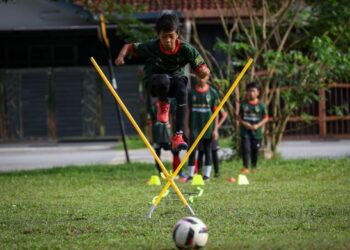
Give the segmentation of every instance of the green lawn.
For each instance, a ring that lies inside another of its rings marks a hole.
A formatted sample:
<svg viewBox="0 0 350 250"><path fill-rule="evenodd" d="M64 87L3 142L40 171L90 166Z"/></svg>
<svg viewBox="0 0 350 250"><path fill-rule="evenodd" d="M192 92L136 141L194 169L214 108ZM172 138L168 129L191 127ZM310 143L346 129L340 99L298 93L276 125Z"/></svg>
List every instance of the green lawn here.
<svg viewBox="0 0 350 250"><path fill-rule="evenodd" d="M144 143L141 139L140 137L132 137L128 136L130 137L126 137L126 141L128 150L135 149L137 149L146 148L146 147ZM119 150L124 150L124 145L121 139L117 145L116 144L116 149Z"/></svg>
<svg viewBox="0 0 350 250"><path fill-rule="evenodd" d="M176 221L188 214L173 191L163 199L155 211L151 220L146 219L152 198L158 194L162 186L148 186L144 183L154 172L154 166L146 164L131 164L116 166L96 166L80 168L66 168L41 171L23 172L0 175L0 249L15 249L19 248L42 249L174 249L171 234L172 228ZM251 185L243 186L229 183L225 180L231 175L236 176L240 167L240 162L226 162L222 164L222 177L212 180L204 186L204 194L191 205L197 214L209 227L209 239L207 249L350 249L350 158L337 160L290 160L262 161L259 171L248 176ZM197 189L188 183L179 183L179 188L187 195Z"/></svg>

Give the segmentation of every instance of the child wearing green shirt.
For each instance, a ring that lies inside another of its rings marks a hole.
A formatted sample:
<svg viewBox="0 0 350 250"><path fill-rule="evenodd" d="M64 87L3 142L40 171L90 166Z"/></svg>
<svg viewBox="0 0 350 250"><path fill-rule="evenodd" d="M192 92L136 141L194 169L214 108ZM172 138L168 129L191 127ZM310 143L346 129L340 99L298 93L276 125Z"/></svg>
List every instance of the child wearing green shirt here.
<svg viewBox="0 0 350 250"><path fill-rule="evenodd" d="M185 74L185 67L188 63L200 79L209 76L210 72L202 57L194 47L188 43L179 39L179 21L177 16L172 13L163 13L157 21L155 27L159 38L142 43L132 43L124 45L115 61L116 65L121 65L125 63L124 59L128 54L140 56L145 60L144 69L145 73L144 78L145 87L150 95L159 99L159 103L157 111L157 120L165 124L169 118L169 113L170 105L168 99L172 97L176 99L177 104L176 111L175 133L171 140L173 150L186 150L188 147L183 137L184 125L187 107L187 84L188 80Z"/></svg>
<svg viewBox="0 0 350 250"><path fill-rule="evenodd" d="M217 107L219 99L217 91L212 87L208 84L209 76L202 79L197 77L197 82L194 88L192 88L189 94L188 100L189 104L189 110L187 118L188 122L188 127L187 131L190 139L190 143L192 144L198 136L214 112ZM204 154L205 158L205 163L204 180L209 180L211 172L212 157L211 152L211 146L212 140L218 140L218 121L217 116L200 141L198 146ZM189 158L188 166L189 174L188 181L192 179L194 175L195 169L195 164L197 147L192 153Z"/></svg>
<svg viewBox="0 0 350 250"><path fill-rule="evenodd" d="M258 152L261 145L263 135L262 131L262 127L267 123L269 118L265 105L259 101L260 87L256 83L252 82L252 83L247 84L247 93L246 100L240 104L239 115L237 116L240 123L240 130L242 153L243 163L243 167L241 170L242 174L250 174L249 165L251 160L251 166L254 170L257 166L258 156Z"/></svg>

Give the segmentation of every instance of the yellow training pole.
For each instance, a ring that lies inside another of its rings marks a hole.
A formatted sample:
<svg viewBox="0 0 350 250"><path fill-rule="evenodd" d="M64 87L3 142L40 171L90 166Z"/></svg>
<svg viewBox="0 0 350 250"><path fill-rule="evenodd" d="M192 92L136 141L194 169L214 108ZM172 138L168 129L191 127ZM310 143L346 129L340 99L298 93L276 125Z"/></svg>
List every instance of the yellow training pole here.
<svg viewBox="0 0 350 250"><path fill-rule="evenodd" d="M253 59L250 58L243 69L242 70L222 100L215 111L202 130L196 139L179 165L176 170L172 175L162 190L153 204L151 208L150 213L152 209L152 213L154 209L153 207L157 206L161 199L164 194L171 184L169 180L173 179L178 173L181 169L203 136L213 121L216 117L227 100L232 93L252 63Z"/></svg>
<svg viewBox="0 0 350 250"><path fill-rule="evenodd" d="M170 178L171 176L155 152L153 148L150 144L147 139L144 135L142 131L137 124L115 90L93 57L90 57L90 60L98 73L120 106L136 130L139 134L141 138L161 168L166 177L167 177L169 185L171 184L182 202L185 206L187 206L192 215L194 215L194 213L192 209L189 205L179 189L173 180L173 178Z"/></svg>

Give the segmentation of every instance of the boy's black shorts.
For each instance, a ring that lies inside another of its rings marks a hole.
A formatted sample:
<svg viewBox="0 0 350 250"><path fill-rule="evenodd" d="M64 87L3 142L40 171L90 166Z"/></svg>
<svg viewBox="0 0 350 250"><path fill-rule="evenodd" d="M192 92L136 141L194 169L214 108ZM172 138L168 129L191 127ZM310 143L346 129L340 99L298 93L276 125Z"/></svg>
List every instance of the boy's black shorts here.
<svg viewBox="0 0 350 250"><path fill-rule="evenodd" d="M152 97L156 97L159 96L157 92L160 90L162 90L168 93L168 97L176 97L177 82L181 82L180 81L185 83L185 86L187 86L188 80L189 79L185 76L176 76L178 75L171 76L167 74L154 74L150 76L150 78L146 81L145 82L145 89L150 93Z"/></svg>

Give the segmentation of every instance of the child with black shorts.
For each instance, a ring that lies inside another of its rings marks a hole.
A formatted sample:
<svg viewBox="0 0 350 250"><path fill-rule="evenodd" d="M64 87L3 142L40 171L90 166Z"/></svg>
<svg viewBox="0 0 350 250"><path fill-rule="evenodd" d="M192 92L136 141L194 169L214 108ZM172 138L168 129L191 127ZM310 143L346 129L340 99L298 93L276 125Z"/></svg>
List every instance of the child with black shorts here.
<svg viewBox="0 0 350 250"><path fill-rule="evenodd" d="M189 127L187 130L191 145L198 136L214 112L217 107L219 99L218 94L215 89L208 84L209 76L202 79L197 77L197 82L194 88L192 88L189 94L189 107L188 118L187 118ZM211 124L206 132L203 136L199 143L199 148L201 148L204 153L205 157L205 170L203 180L209 180L211 172L211 165L212 161L211 154L211 143L214 138L215 141L218 137L218 132L217 127L218 121L217 116ZM188 181L192 179L195 171L196 148L191 154L189 158L188 166L189 174Z"/></svg>
<svg viewBox="0 0 350 250"><path fill-rule="evenodd" d="M187 85L188 79L185 75L185 67L188 63L199 78L207 77L210 73L208 68L202 57L196 49L190 44L179 39L179 21L177 16L172 13L163 13L156 22L156 30L159 38L142 43L132 43L124 45L115 61L116 65L121 65L125 63L124 59L128 54L142 57L145 61L144 67L145 75L143 80L147 90L150 95L159 99L159 105L157 111L157 120L164 123L168 122L170 105L168 99L170 97L174 97L177 103L176 112L175 133L171 139L172 150L186 150L188 147L183 137L184 123L187 107Z"/></svg>
<svg viewBox="0 0 350 250"><path fill-rule="evenodd" d="M241 125L240 128L241 142L243 163L243 167L241 170L241 174L250 174L249 166L250 161L252 169L256 169L257 165L259 149L261 145L263 135L262 131L262 127L268 122L268 114L265 105L259 101L260 87L255 82L247 84L247 91L246 100L241 103L239 111L238 119Z"/></svg>
<svg viewBox="0 0 350 250"><path fill-rule="evenodd" d="M213 138L211 145L211 153L212 161L214 169L214 177L219 177L220 175L219 161L219 157L218 152L220 148L219 143L219 135L216 140ZM205 153L205 148L204 150L203 145L199 145L198 158L197 162L198 166L198 172L202 172L203 161L203 157ZM228 116L228 113L223 109L221 109L218 115L218 119L217 130L219 130L219 129L226 120Z"/></svg>

